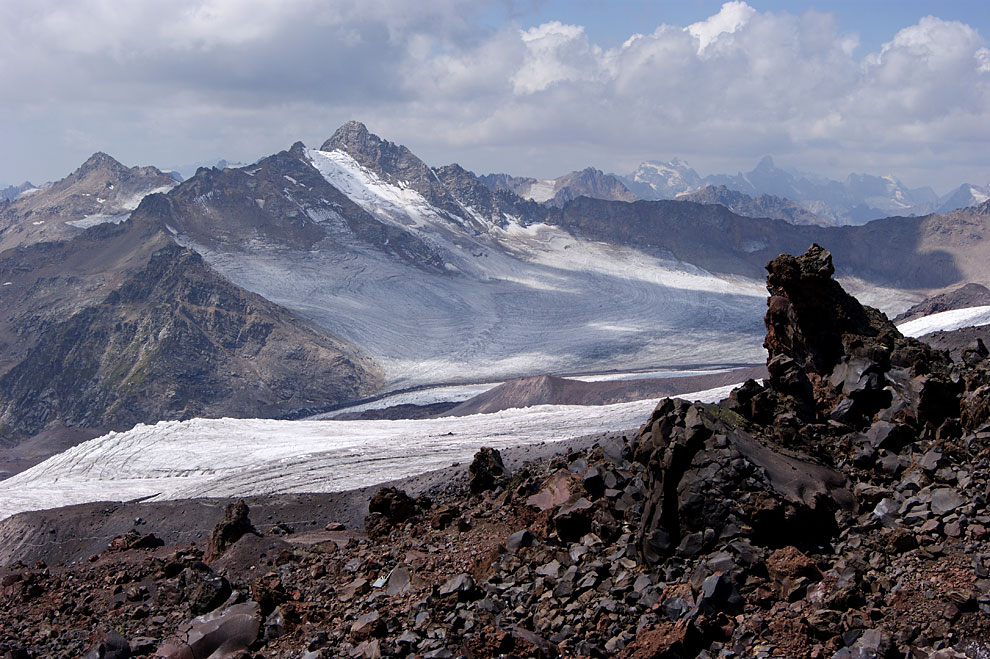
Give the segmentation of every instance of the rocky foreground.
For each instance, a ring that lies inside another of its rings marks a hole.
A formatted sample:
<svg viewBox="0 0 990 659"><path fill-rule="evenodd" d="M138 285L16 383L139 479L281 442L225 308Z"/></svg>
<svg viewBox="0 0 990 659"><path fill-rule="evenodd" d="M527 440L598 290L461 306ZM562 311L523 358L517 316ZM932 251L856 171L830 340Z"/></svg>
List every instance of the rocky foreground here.
<svg viewBox="0 0 990 659"><path fill-rule="evenodd" d="M962 351L960 361L899 333L883 314L861 306L834 282L830 253L814 246L799 258L784 255L768 264L767 381L749 381L718 406L665 398L635 436L605 438L593 447L507 470L496 451L481 450L465 478L448 482L417 498L390 487L371 496L363 530L331 524L317 533L273 520L254 524L246 504L232 504L205 545L166 546L143 525L87 561L68 565L12 564L0 571L0 656L173 657L488 657L990 657L990 513L990 359L981 341Z"/></svg>

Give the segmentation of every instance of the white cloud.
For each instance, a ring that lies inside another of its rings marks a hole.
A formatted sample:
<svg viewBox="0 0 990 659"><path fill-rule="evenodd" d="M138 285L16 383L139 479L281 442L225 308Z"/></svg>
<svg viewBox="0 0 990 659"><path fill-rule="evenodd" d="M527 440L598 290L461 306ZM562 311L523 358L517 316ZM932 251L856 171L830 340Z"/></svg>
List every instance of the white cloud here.
<svg viewBox="0 0 990 659"><path fill-rule="evenodd" d="M875 53L858 53L857 35L842 33L827 12L765 13L739 1L725 3L714 16L687 26L661 25L608 49L593 42L584 26L567 23L567 16L535 26L485 23L501 0L425 0L415 3L330 0L157 0L123 3L106 0L42 0L30 3L0 3L0 138L11 155L0 166L0 182L36 175L20 171L36 151L39 167L57 157L63 174L98 147L131 162L177 163L220 156L247 160L287 146L297 138L318 143L346 118L362 119L388 139L404 142L435 165L456 160L475 170L551 176L589 165L621 171L644 159L683 156L701 170L749 168L762 154L810 170L893 172L914 185L929 180L944 187L968 178L986 180L985 145L990 138L990 51L983 36L965 24L928 17L891 31L891 39Z"/></svg>
<svg viewBox="0 0 990 659"><path fill-rule="evenodd" d="M733 0L724 4L718 13L705 20L689 25L685 30L699 40L699 54L703 53L709 45L723 34L736 32L742 27L756 14L756 10L741 0Z"/></svg>
<svg viewBox="0 0 990 659"><path fill-rule="evenodd" d="M563 24L556 20L521 32L520 37L526 51L524 63L512 77L513 88L516 94L530 94L547 89L552 84L592 78L601 58L601 50L590 45L585 36L583 27Z"/></svg>

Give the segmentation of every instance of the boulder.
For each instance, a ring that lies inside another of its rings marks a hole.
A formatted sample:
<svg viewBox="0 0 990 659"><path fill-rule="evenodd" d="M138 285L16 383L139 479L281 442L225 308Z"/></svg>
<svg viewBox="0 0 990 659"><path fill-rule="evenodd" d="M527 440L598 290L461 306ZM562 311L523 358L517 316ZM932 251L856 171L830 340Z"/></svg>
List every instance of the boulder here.
<svg viewBox="0 0 990 659"><path fill-rule="evenodd" d="M508 479L508 474L498 450L490 447L483 447L475 455L469 469L469 475L470 491L474 494L494 490L506 484Z"/></svg>
<svg viewBox="0 0 990 659"><path fill-rule="evenodd" d="M206 657L213 659L223 659L245 650L257 639L261 624L261 609L255 601L241 604L237 604L220 611L196 618L180 626L175 636L160 647L155 656L171 659L200 659Z"/></svg>
<svg viewBox="0 0 990 659"><path fill-rule="evenodd" d="M369 535L374 536L386 535L394 526L406 523L417 515L417 502L402 490L392 487L380 488L369 501L369 513L365 520L365 528Z"/></svg>
<svg viewBox="0 0 990 659"><path fill-rule="evenodd" d="M82 657L82 659L129 659L132 655L130 643L116 631L111 630L104 632L100 632L94 644Z"/></svg>
<svg viewBox="0 0 990 659"><path fill-rule="evenodd" d="M235 503L226 505L224 519L215 526L209 538L206 552L204 556L204 561L211 562L219 557L232 545L246 534L258 534L249 518L249 507L242 499Z"/></svg>
<svg viewBox="0 0 990 659"><path fill-rule="evenodd" d="M648 439L653 447L647 466L647 498L637 535L642 558L653 566L679 551L683 556L689 540L694 539L692 554L704 549L704 537L719 537L728 528L745 529L755 543L773 546L792 545L795 539L810 547L827 543L837 532L836 512L855 509L855 501L845 477L833 469L776 450L753 435L737 428L718 406L694 405L670 399L660 402L649 425L658 430Z"/></svg>

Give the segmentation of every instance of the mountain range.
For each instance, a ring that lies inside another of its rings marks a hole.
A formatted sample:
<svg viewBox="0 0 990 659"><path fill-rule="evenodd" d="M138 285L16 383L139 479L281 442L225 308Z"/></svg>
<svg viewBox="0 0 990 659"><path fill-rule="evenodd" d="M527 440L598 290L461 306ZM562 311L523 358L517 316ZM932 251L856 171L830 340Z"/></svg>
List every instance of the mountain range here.
<svg viewBox="0 0 990 659"><path fill-rule="evenodd" d="M591 168L544 180L500 174L489 174L479 177L490 189L505 189L537 202L557 207L579 196L621 201L677 199L724 205L737 214L749 217L767 217L799 224L836 225L859 224L890 216L918 216L976 206L990 198L990 185L963 184L941 197L928 187L909 188L892 176L882 177L864 174L851 174L841 181L778 167L770 157L764 157L751 172L701 176L685 162L676 158L668 162L646 161L628 175L610 174Z"/></svg>
<svg viewBox="0 0 990 659"><path fill-rule="evenodd" d="M182 183L152 167L128 168L99 153L66 178L5 206L0 217L0 448L9 462L42 456L78 430L126 429L135 423L200 416L301 417L380 393L433 384L503 380L520 376L762 362L764 264L782 252L799 253L816 241L833 251L842 283L871 303L895 313L931 294L969 282L990 285L985 238L990 228L990 202L952 213L881 219L862 226L820 227L781 199L763 198L755 209L790 208L791 220L744 217L731 211L730 189L715 188L717 204L680 200L640 201L571 196L577 189L614 196L625 194L600 172L585 169L540 202L517 194L533 182L475 175L456 164L432 168L405 147L376 136L360 123L348 122L316 149L299 143L245 167L202 168Z"/></svg>

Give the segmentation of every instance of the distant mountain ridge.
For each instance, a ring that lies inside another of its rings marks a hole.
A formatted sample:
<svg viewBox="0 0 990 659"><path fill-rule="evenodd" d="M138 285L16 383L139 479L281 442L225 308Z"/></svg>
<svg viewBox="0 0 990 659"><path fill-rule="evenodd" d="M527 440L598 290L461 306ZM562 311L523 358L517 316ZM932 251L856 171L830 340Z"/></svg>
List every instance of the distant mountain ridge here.
<svg viewBox="0 0 990 659"><path fill-rule="evenodd" d="M892 321L898 324L933 314L951 310L990 305L990 290L985 286L971 282L951 291L930 297L911 307L895 317Z"/></svg>
<svg viewBox="0 0 990 659"><path fill-rule="evenodd" d="M756 218L763 217L783 220L792 224L829 226L831 222L807 210L795 202L777 196L764 194L756 198L728 188L724 185L716 186L710 185L693 192L677 195L675 199L705 204L721 204L738 215Z"/></svg>
<svg viewBox="0 0 990 659"><path fill-rule="evenodd" d="M941 198L929 187L909 188L892 176L878 176L854 173L839 181L777 167L771 157L767 155L750 172L734 174L715 174L702 177L684 161L676 159L669 162L645 161L632 173L619 177L632 192L647 200L671 199L694 193L708 186L721 187L757 198L768 195L795 202L811 213L835 225L859 224L889 216L920 216L935 212L945 213L961 208L974 206L990 198L990 188L965 183Z"/></svg>
<svg viewBox="0 0 990 659"><path fill-rule="evenodd" d="M126 167L107 154L99 152L94 154L72 173L34 193L16 198L0 212L0 252L10 247L60 239L77 235L90 226L109 222L118 223L126 219L146 195L156 192L165 192L178 184L174 178L154 167Z"/></svg>
<svg viewBox="0 0 990 659"><path fill-rule="evenodd" d="M580 171L575 171L554 179L543 180L515 177L505 174L489 174L478 177L480 181L493 191L505 190L510 191L524 198L555 207L561 207L567 202L582 196L600 199L631 202L641 198L629 190L618 177L590 167Z"/></svg>
<svg viewBox="0 0 990 659"><path fill-rule="evenodd" d="M4 187L0 187L0 202L7 201L12 201L16 199L24 192L37 189L37 186L28 181L26 181L18 185L12 185Z"/></svg>

